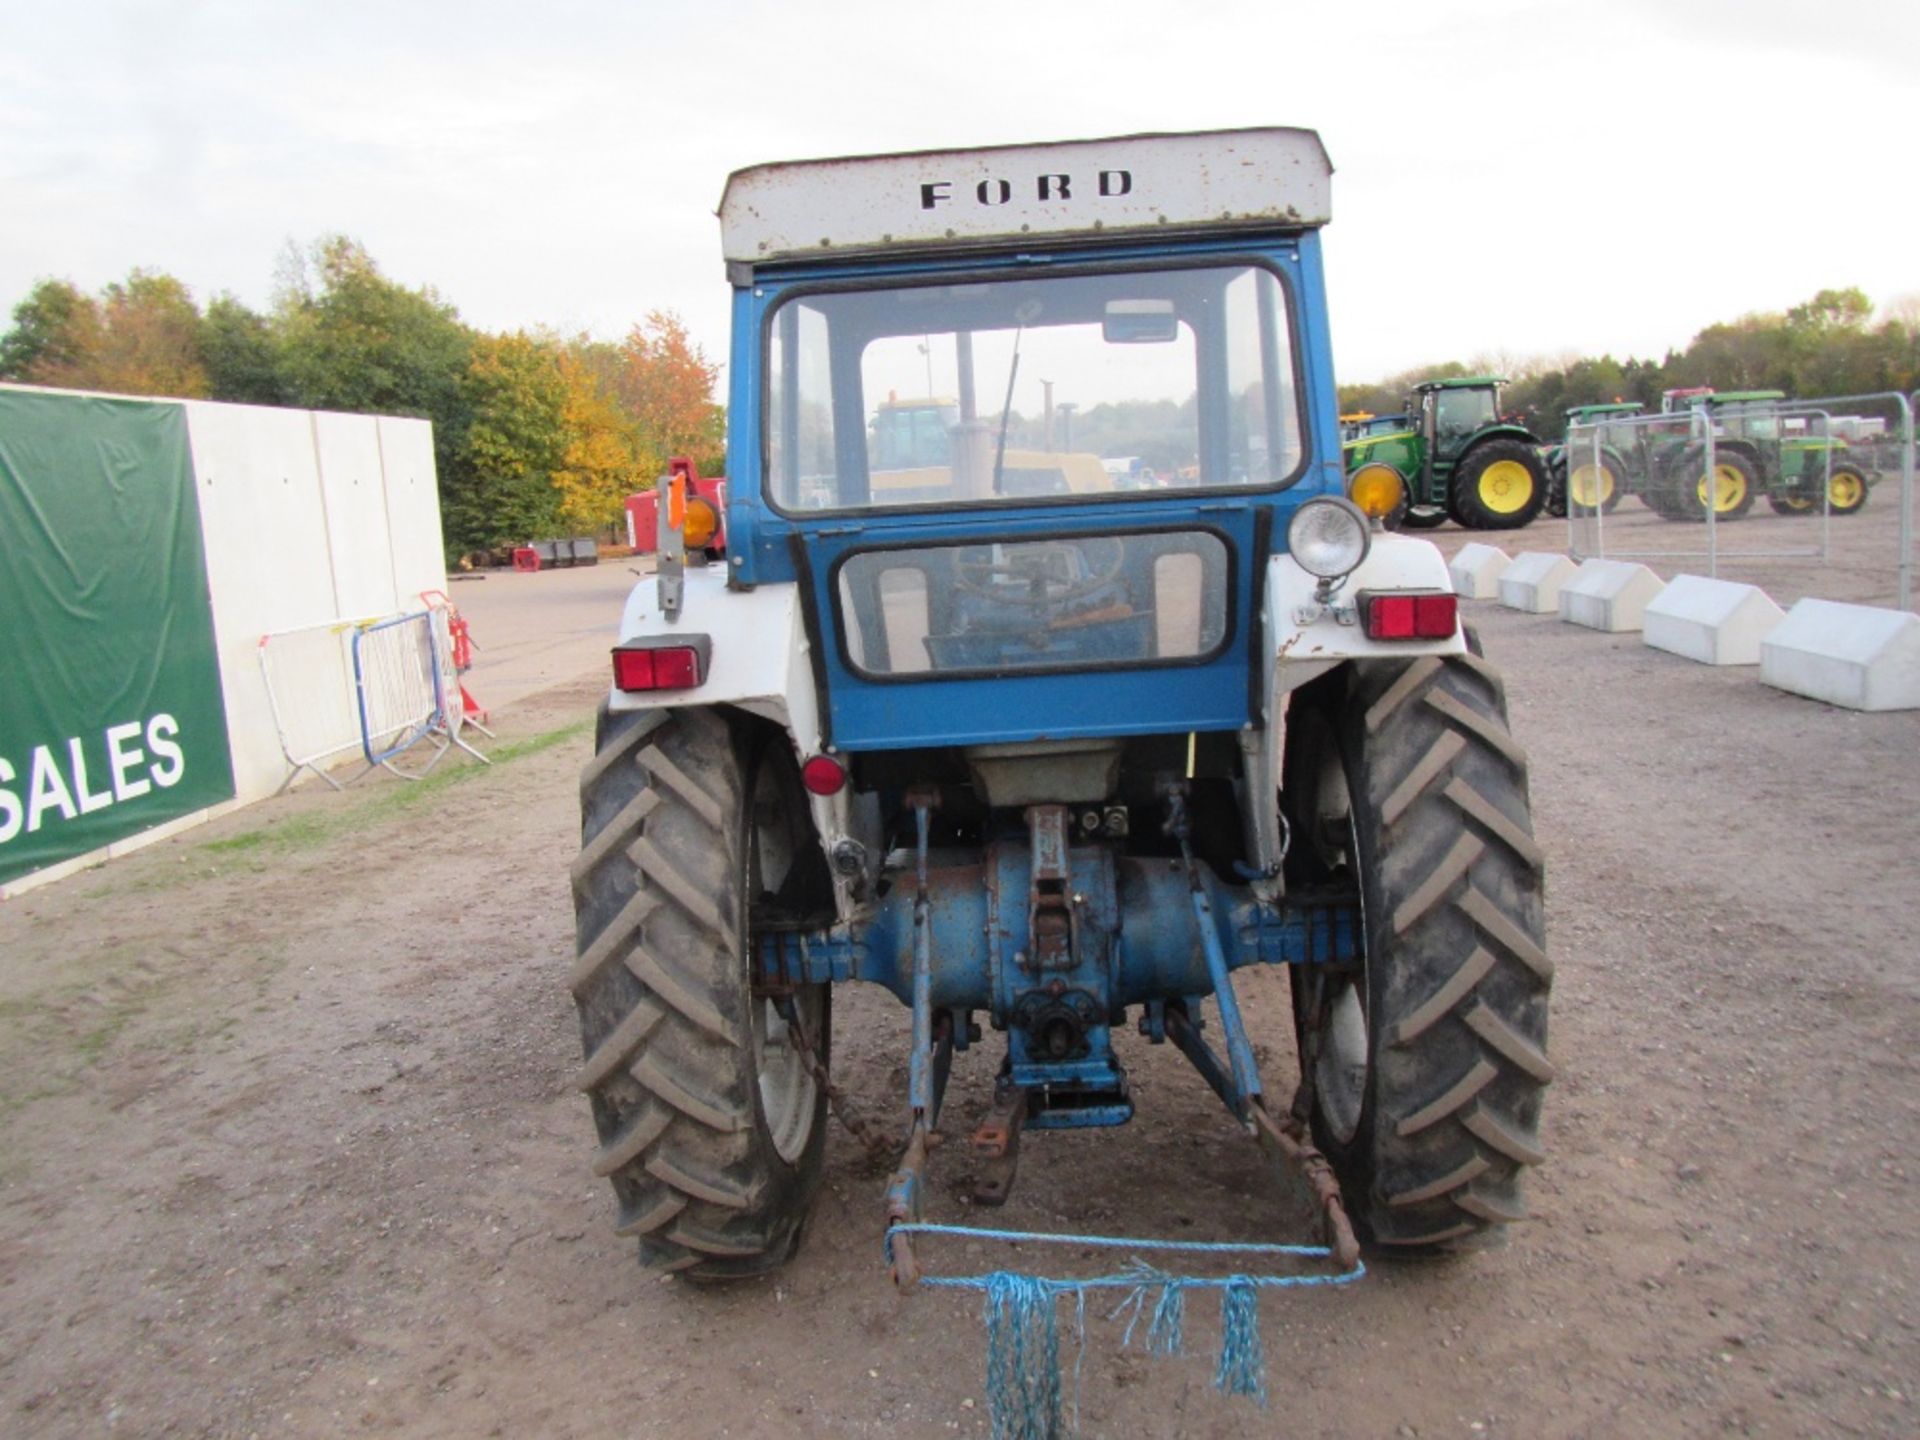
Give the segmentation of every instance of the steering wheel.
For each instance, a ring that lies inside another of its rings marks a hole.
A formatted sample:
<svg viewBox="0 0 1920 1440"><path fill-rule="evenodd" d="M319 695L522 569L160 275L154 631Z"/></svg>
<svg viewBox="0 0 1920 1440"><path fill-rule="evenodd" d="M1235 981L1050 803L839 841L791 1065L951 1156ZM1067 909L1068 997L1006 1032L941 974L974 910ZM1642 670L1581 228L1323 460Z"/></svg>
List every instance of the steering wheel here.
<svg viewBox="0 0 1920 1440"><path fill-rule="evenodd" d="M956 588L992 602L1037 608L1064 604L1091 596L1115 580L1126 565L1125 541L1117 537L1095 537L1086 541L1064 541L1044 545L1022 544L1010 560L993 561L986 547L958 553L953 566ZM1089 574L1075 579L1061 579L1054 571L1052 562L1061 558L1069 569L1074 559L1086 563L1088 545L1109 546L1106 563L1089 567Z"/></svg>

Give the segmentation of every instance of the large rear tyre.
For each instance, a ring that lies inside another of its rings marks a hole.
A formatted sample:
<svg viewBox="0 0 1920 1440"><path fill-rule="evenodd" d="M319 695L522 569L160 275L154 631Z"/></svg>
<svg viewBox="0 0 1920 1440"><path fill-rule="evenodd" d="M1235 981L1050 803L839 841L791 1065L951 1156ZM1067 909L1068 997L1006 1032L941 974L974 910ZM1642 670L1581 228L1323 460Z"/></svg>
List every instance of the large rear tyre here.
<svg viewBox="0 0 1920 1440"><path fill-rule="evenodd" d="M1567 485L1567 499L1575 514L1612 513L1625 493L1624 478L1612 457L1603 456L1597 464L1592 459L1584 459L1569 470Z"/></svg>
<svg viewBox="0 0 1920 1440"><path fill-rule="evenodd" d="M1716 521L1744 519L1759 495L1759 478L1753 462L1737 450L1717 450L1711 475L1707 471L1704 451L1691 448L1673 468L1669 493L1672 518L1704 521L1711 503Z"/></svg>
<svg viewBox="0 0 1920 1440"><path fill-rule="evenodd" d="M1456 466L1451 483L1450 507L1456 519L1469 529L1490 530L1521 528L1537 517L1547 498L1548 485L1544 465L1535 447L1512 439L1489 439L1474 447Z"/></svg>
<svg viewBox="0 0 1920 1440"><path fill-rule="evenodd" d="M601 709L595 757L581 776L583 849L573 868L578 957L571 977L586 1058L576 1082L588 1095L602 1147L592 1168L613 1183L620 1235L638 1237L642 1264L701 1280L761 1274L782 1264L796 1249L820 1184L825 1138L825 1096L811 1077L777 1008L750 984L749 900L781 889L806 855L798 839L808 823L786 743L706 709L611 714ZM827 986L801 987L794 1002L823 1062L830 1042Z"/></svg>
<svg viewBox="0 0 1920 1440"><path fill-rule="evenodd" d="M1307 715L1295 759L1337 749L1337 770L1288 782L1317 795L1315 821L1302 837L1335 873L1358 869L1366 952L1363 964L1344 970L1300 970L1295 983L1296 1024L1313 1133L1337 1173L1357 1234L1368 1247L1400 1254L1481 1246L1523 1215L1522 1173L1543 1158L1538 1132L1543 1089L1555 1073L1546 1053L1550 967L1544 944L1542 854L1532 836L1524 754L1508 734L1502 684L1484 659L1470 655L1420 658L1364 674L1344 700Z"/></svg>

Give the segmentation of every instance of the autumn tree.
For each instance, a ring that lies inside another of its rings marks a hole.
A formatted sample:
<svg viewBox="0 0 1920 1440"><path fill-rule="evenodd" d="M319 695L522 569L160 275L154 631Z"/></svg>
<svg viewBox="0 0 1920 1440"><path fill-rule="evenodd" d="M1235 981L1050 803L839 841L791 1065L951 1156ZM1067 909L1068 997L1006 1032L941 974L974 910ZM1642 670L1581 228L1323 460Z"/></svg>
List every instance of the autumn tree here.
<svg viewBox="0 0 1920 1440"><path fill-rule="evenodd" d="M562 421L566 441L561 463L553 478L560 495L559 516L573 530L590 531L614 524L622 512L625 496L649 483L660 466L656 458L641 453L636 422L618 405L608 374L595 359L596 347L584 341L562 351L557 359L564 390Z"/></svg>
<svg viewBox="0 0 1920 1440"><path fill-rule="evenodd" d="M621 366L615 382L615 394L636 424L642 453L662 464L668 457L685 454L694 457L703 471L720 471L724 458L724 410L712 399L719 369L690 338L684 323L672 311L651 311L644 323L633 328L621 349Z"/></svg>

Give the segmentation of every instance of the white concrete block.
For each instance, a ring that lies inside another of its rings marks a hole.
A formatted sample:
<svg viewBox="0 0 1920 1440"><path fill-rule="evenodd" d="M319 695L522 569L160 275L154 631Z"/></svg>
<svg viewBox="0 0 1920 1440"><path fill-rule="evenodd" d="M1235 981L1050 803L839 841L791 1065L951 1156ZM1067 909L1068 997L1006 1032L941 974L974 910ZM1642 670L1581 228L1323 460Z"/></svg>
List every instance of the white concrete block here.
<svg viewBox="0 0 1920 1440"><path fill-rule="evenodd" d="M1577 572L1573 562L1563 555L1544 552L1524 552L1514 558L1498 581L1498 598L1502 606L1531 613L1549 614L1558 612L1560 589Z"/></svg>
<svg viewBox="0 0 1920 1440"><path fill-rule="evenodd" d="M1680 574L1645 607L1644 644L1705 664L1723 666L1760 664L1762 640L1785 618L1786 612L1755 585Z"/></svg>
<svg viewBox="0 0 1920 1440"><path fill-rule="evenodd" d="M1497 546L1475 542L1464 545L1449 563L1449 571L1456 594L1462 598L1477 599L1494 599L1498 597L1498 582L1511 563L1511 557Z"/></svg>
<svg viewBox="0 0 1920 1440"><path fill-rule="evenodd" d="M1614 633L1641 631L1646 606L1661 591L1663 582L1649 567L1629 561L1592 558L1582 563L1573 578L1567 581L1559 593L1559 607L1562 620L1587 628Z"/></svg>
<svg viewBox="0 0 1920 1440"><path fill-rule="evenodd" d="M1761 680L1770 686L1846 708L1874 711L1920 708L1920 616L1910 612L1810 599L1801 599L1761 644Z"/></svg>

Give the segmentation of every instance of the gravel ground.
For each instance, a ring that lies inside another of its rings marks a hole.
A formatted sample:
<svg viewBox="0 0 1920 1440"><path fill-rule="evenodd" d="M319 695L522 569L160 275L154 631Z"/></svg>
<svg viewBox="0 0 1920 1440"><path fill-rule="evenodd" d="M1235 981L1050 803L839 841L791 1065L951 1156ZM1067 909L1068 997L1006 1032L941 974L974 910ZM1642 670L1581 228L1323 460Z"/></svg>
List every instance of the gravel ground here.
<svg viewBox="0 0 1920 1440"><path fill-rule="evenodd" d="M565 870L578 843L575 786L597 681L537 691L500 710L496 767L453 771L432 786L295 794L0 907L0 1432L12 1435L929 1435L986 1433L978 1304L950 1293L893 1294L878 1256L882 1180L836 1128L823 1200L806 1249L778 1278L714 1292L642 1274L611 1230L611 1196L588 1174L592 1126L569 1080L580 1054L564 980L573 945ZM1711 1433L1913 1435L1920 1373L1916 893L1911 886L1920 716L1845 713L1557 621L1477 607L1489 657L1507 670L1515 732L1532 753L1537 832L1549 855L1549 925L1557 975L1545 1165L1532 1181L1533 1219L1489 1255L1382 1269L1351 1290L1279 1294L1263 1302L1271 1407L1266 1415L1211 1391L1212 1307L1191 1314L1192 1356L1156 1360L1120 1348L1120 1325L1092 1316L1080 1388L1087 1435L1608 1436ZM1227 1238L1307 1238L1307 1220L1175 1053L1123 1037L1141 1114L1126 1131L1032 1138L1006 1224ZM837 1016L839 1077L875 1112L904 1094L905 1011L856 987ZM1283 976L1256 975L1246 1006L1273 1075L1290 1063ZM948 1128L969 1128L986 1104L994 1055L958 1063ZM934 1211L962 1219L968 1161L954 1146L935 1163ZM934 1262L979 1269L1005 1258L954 1244Z"/></svg>

